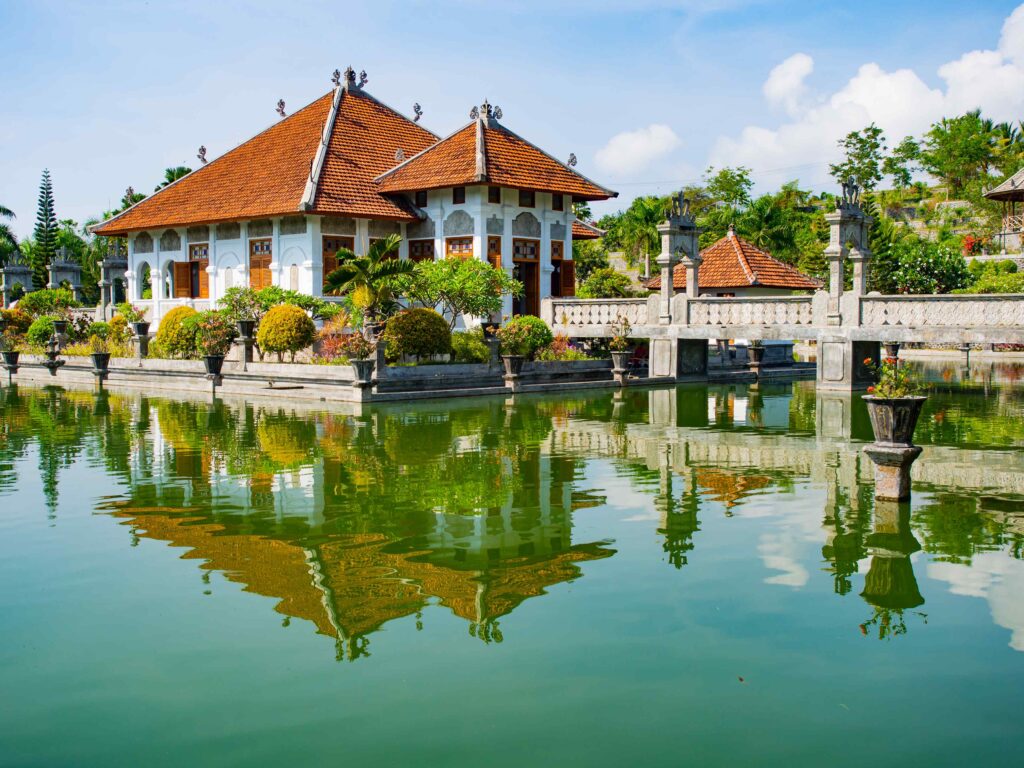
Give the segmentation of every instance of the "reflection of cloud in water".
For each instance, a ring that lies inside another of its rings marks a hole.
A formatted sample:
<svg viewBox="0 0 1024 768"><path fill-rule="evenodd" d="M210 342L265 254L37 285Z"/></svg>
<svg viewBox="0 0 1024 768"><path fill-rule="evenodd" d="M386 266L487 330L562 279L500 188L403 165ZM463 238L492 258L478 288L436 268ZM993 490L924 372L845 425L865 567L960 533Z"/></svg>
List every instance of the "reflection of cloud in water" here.
<svg viewBox="0 0 1024 768"><path fill-rule="evenodd" d="M779 499L747 500L742 507L741 517L775 517L775 530L761 534L758 543L758 552L766 569L781 572L765 578L765 583L802 589L809 581L810 571L803 561L819 562L822 537L820 516L817 511L820 507L814 487L808 484L797 487L796 494L780 504Z"/></svg>
<svg viewBox="0 0 1024 768"><path fill-rule="evenodd" d="M948 563L929 563L927 573L930 578L948 583L953 594L987 599L994 622L1011 631L1010 647L1018 651L1024 651L1024 602L1019 598L1024 591L1024 562L1009 557L1003 552L988 552L975 555L971 565Z"/></svg>
<svg viewBox="0 0 1024 768"><path fill-rule="evenodd" d="M809 579L809 572L797 561L801 542L792 535L792 531L787 530L780 533L766 533L759 538L758 551L766 568L782 572L777 575L765 578L765 583L799 588L805 586Z"/></svg>

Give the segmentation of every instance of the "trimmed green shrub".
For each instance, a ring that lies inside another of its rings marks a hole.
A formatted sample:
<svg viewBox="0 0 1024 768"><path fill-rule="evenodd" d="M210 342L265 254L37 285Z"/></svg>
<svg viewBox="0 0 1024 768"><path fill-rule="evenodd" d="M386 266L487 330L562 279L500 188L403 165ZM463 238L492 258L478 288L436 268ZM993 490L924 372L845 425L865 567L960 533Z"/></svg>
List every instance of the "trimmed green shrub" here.
<svg viewBox="0 0 1024 768"><path fill-rule="evenodd" d="M155 339L158 346L164 353L173 357L189 358L195 356L196 342L196 328L194 324L184 322L199 313L189 307L177 307L168 312L162 319Z"/></svg>
<svg viewBox="0 0 1024 768"><path fill-rule="evenodd" d="M68 309L81 305L75 300L73 292L65 287L57 289L43 289L26 294L18 303L18 308L36 319L44 315L66 315Z"/></svg>
<svg viewBox="0 0 1024 768"><path fill-rule="evenodd" d="M195 329L196 351L200 356L215 355L226 355L230 350L233 341L237 335L235 324L230 321L224 311L209 310L190 317L185 320L185 324Z"/></svg>
<svg viewBox="0 0 1024 768"><path fill-rule="evenodd" d="M93 335L103 340L107 340L110 338L111 326L106 322L102 321L98 321L91 324L89 328L89 334L90 342Z"/></svg>
<svg viewBox="0 0 1024 768"><path fill-rule="evenodd" d="M549 327L541 318L529 315L515 316L497 331L501 344L503 354L520 355L530 357L539 349L548 345L553 341L553 335Z"/></svg>
<svg viewBox="0 0 1024 768"><path fill-rule="evenodd" d="M41 346L45 345L51 338L55 331L54 322L54 318L49 316L44 315L33 321L27 330L26 335L27 340L31 345Z"/></svg>
<svg viewBox="0 0 1024 768"><path fill-rule="evenodd" d="M453 357L456 362L469 363L489 363L489 350L484 341L482 328L471 331L456 332L451 335L451 346Z"/></svg>
<svg viewBox="0 0 1024 768"><path fill-rule="evenodd" d="M22 310L16 308L14 309L6 309L0 310L0 314L6 319L6 333L17 337L24 336L27 332L32 323L32 317Z"/></svg>
<svg viewBox="0 0 1024 768"><path fill-rule="evenodd" d="M623 298L633 296L633 291L629 278L610 267L594 270L589 276L579 287L577 294L580 298Z"/></svg>
<svg viewBox="0 0 1024 768"><path fill-rule="evenodd" d="M293 359L296 352L310 346L316 338L315 325L306 312L297 306L289 304L282 304L273 307L265 314L260 322L257 333L257 344L263 352L277 353L279 360L284 352L290 353Z"/></svg>
<svg viewBox="0 0 1024 768"><path fill-rule="evenodd" d="M425 358L435 355L442 355L451 352L451 333L448 322L435 310L428 308L415 308L402 311L388 320L383 337L386 345L385 352L387 358L393 360L398 359L404 355Z"/></svg>
<svg viewBox="0 0 1024 768"><path fill-rule="evenodd" d="M126 343L130 338L132 334L128 326L128 320L122 315L118 314L113 317L109 323L109 327L108 340L118 343Z"/></svg>

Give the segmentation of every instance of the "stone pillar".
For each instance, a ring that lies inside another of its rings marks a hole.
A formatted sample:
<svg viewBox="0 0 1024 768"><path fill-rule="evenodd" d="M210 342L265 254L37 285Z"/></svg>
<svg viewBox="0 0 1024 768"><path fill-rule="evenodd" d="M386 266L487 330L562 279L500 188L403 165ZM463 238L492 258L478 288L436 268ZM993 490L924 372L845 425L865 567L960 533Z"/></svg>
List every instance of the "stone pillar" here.
<svg viewBox="0 0 1024 768"><path fill-rule="evenodd" d="M827 324L833 326L844 325L842 309L845 275L845 261L848 256L853 263L853 275L851 293L855 296L866 296L870 274L869 269L871 256L868 233L872 219L863 212L859 202L859 187L852 179L842 184L842 196L837 202L836 210L824 216L830 227L830 240L825 252L829 265L829 294ZM845 318L848 323L853 319Z"/></svg>
<svg viewBox="0 0 1024 768"><path fill-rule="evenodd" d="M838 390L849 391L864 389L875 382L875 373L865 359L877 364L880 358L880 343L876 341L852 341L845 336L824 334L818 338L817 361L817 388L824 390Z"/></svg>
<svg viewBox="0 0 1024 768"><path fill-rule="evenodd" d="M661 236L662 248L657 260L660 271L660 281L661 279L659 310L659 323L667 325L671 323L672 300L674 293L674 277L673 273L676 260L676 254L673 248L674 231L671 220L658 224L658 231Z"/></svg>

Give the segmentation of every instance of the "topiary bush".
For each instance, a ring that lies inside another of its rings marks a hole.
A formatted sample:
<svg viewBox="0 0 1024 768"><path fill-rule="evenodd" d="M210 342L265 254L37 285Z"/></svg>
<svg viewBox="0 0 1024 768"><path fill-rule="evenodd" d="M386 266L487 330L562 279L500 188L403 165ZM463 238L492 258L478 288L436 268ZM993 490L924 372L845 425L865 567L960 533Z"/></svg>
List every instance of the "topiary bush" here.
<svg viewBox="0 0 1024 768"><path fill-rule="evenodd" d="M27 294L18 301L18 308L35 318L45 315L59 315L64 316L70 308L82 306L75 299L72 291L65 288L37 290Z"/></svg>
<svg viewBox="0 0 1024 768"><path fill-rule="evenodd" d="M632 285L628 277L618 272L614 268L606 267L594 271L582 282L577 291L577 296L581 298L625 298L633 295Z"/></svg>
<svg viewBox="0 0 1024 768"><path fill-rule="evenodd" d="M41 316L32 322L26 333L26 340L31 344L37 346L44 346L51 338L55 331L54 322L54 318L50 316Z"/></svg>
<svg viewBox="0 0 1024 768"><path fill-rule="evenodd" d="M453 357L456 362L467 363L488 363L490 358L490 352L484 341L483 330L479 328L471 331L453 333L451 337L451 345Z"/></svg>
<svg viewBox="0 0 1024 768"><path fill-rule="evenodd" d="M514 317L497 331L500 340L503 354L512 355L532 356L537 350L550 344L553 340L553 335L549 327L541 318L528 315Z"/></svg>
<svg viewBox="0 0 1024 768"><path fill-rule="evenodd" d="M195 356L196 344L196 328L194 324L184 322L189 318L198 314L195 310L189 307L177 307L168 312L161 320L155 340L159 349L169 356L187 358Z"/></svg>
<svg viewBox="0 0 1024 768"><path fill-rule="evenodd" d="M425 358L435 355L441 355L451 353L451 333L448 322L435 310L428 308L415 308L403 311L388 320L383 337L386 345L385 350L386 357L391 360L400 359L403 355Z"/></svg>
<svg viewBox="0 0 1024 768"><path fill-rule="evenodd" d="M13 336L20 337L25 335L32 323L32 317L25 312L15 308L0 310L0 315L2 315L6 321L6 327L5 332Z"/></svg>
<svg viewBox="0 0 1024 768"><path fill-rule="evenodd" d="M89 338L91 342L93 335L103 340L108 340L110 337L110 324L103 321L98 321L93 323L89 327Z"/></svg>
<svg viewBox="0 0 1024 768"><path fill-rule="evenodd" d="M280 361L283 353L289 352L293 361L295 353L311 345L316 337L315 325L306 312L297 306L289 304L283 304L273 307L265 314L260 322L257 333L257 344L262 351L276 353Z"/></svg>

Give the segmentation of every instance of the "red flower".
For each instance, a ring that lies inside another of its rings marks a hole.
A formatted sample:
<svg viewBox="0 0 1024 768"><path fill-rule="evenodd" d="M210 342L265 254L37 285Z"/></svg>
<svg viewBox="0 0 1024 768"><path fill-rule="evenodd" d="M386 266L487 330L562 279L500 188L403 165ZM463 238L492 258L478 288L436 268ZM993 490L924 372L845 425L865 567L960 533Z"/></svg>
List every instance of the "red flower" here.
<svg viewBox="0 0 1024 768"><path fill-rule="evenodd" d="M897 363L898 359L894 357L888 357L884 359L886 364L894 365Z"/></svg>
<svg viewBox="0 0 1024 768"><path fill-rule="evenodd" d="M873 362L872 358L869 357L864 359L863 364L865 365L869 365Z"/></svg>
<svg viewBox="0 0 1024 768"><path fill-rule="evenodd" d="M869 386L866 391L870 394L875 392L875 387L873 386Z"/></svg>

